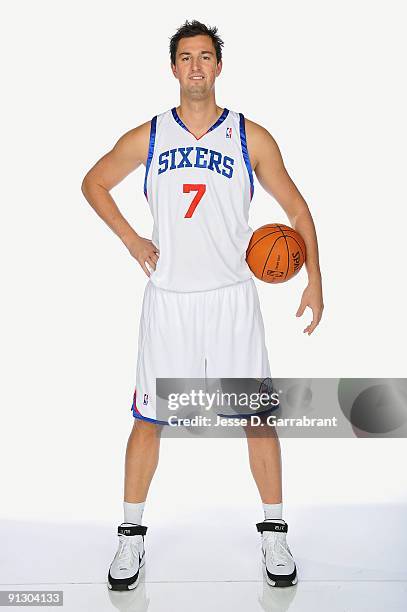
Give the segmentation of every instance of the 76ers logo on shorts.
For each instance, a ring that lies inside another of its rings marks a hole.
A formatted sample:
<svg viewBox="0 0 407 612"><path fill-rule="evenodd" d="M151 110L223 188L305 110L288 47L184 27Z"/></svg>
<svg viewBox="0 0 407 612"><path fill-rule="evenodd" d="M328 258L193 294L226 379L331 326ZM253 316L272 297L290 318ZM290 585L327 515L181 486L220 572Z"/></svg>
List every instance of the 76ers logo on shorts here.
<svg viewBox="0 0 407 612"><path fill-rule="evenodd" d="M143 405L147 405L148 403L148 394L144 394L143 403Z"/></svg>
<svg viewBox="0 0 407 612"><path fill-rule="evenodd" d="M231 138L232 136L232 129L231 127L227 127L226 130L226 138Z"/></svg>

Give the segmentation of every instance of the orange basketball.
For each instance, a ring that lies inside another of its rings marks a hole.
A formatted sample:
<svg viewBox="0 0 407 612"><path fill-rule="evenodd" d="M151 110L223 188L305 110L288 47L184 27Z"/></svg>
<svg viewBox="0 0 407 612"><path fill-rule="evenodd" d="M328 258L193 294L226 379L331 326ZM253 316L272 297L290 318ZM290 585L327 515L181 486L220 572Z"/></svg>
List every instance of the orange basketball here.
<svg viewBox="0 0 407 612"><path fill-rule="evenodd" d="M281 283L288 280L297 274L305 262L306 254L305 244L303 239L300 234L290 227L283 224L269 224L261 227L254 231L248 246L246 254L246 260L253 274L259 279L269 283Z"/></svg>

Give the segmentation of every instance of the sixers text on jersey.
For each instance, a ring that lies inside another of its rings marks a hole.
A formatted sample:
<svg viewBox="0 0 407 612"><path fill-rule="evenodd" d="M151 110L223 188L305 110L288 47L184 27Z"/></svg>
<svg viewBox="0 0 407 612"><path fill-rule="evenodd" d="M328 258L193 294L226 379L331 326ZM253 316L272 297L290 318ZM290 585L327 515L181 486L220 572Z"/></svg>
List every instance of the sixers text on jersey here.
<svg viewBox="0 0 407 612"><path fill-rule="evenodd" d="M203 168L211 171L215 171L227 178L231 178L233 174L233 167L235 160L228 156L223 156L221 152L215 151L211 149L209 150L203 147L181 147L160 153L158 159L159 166L158 171L158 175L170 170L185 168Z"/></svg>

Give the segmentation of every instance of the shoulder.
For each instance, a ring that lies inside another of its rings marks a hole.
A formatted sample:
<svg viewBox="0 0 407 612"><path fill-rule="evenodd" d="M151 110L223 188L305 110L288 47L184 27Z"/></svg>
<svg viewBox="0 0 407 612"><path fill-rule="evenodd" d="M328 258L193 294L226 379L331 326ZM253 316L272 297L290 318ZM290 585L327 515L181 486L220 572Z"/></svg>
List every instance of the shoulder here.
<svg viewBox="0 0 407 612"><path fill-rule="evenodd" d="M135 127L131 129L121 136L119 142L128 143L137 143L138 141L142 141L146 139L149 139L152 120L146 122Z"/></svg>
<svg viewBox="0 0 407 612"><path fill-rule="evenodd" d="M131 129L122 135L115 144L114 150L124 156L134 157L145 164L147 159L148 153L150 134L152 120L150 120Z"/></svg>
<svg viewBox="0 0 407 612"><path fill-rule="evenodd" d="M279 151L277 143L270 132L265 128L259 124L245 117L245 129L248 149L253 160L253 170L263 155L266 154L279 153Z"/></svg>

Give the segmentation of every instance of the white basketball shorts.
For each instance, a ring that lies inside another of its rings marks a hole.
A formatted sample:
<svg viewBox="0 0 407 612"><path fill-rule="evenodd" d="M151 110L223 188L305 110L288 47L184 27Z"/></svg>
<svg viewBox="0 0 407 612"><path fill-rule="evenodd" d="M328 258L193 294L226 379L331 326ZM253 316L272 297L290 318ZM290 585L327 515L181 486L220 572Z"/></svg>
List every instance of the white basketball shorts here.
<svg viewBox="0 0 407 612"><path fill-rule="evenodd" d="M263 379L271 377L268 355L265 340L264 325L256 286L252 278L244 281L209 291L185 292L176 292L160 289L149 280L145 289L140 320L136 377L136 385L131 408L133 417L155 423L168 424L157 418L156 403L156 378L256 378Z"/></svg>

